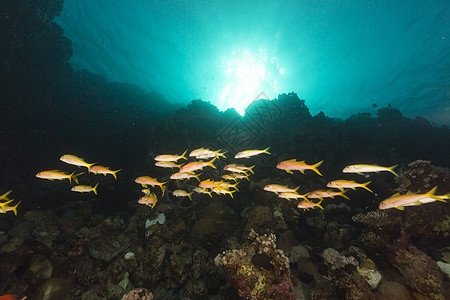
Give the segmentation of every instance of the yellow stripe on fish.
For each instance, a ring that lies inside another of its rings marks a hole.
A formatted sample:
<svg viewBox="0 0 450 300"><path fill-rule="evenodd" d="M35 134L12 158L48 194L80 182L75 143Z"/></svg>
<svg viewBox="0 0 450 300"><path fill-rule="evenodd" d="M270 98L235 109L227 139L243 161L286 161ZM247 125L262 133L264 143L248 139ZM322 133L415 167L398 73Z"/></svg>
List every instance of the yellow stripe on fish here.
<svg viewBox="0 0 450 300"><path fill-rule="evenodd" d="M68 164L74 165L80 167L80 166L87 167L88 169L89 172L91 167L92 166L96 163L91 163L91 164L84 161L84 159L74 155L68 154L67 154L60 157L60 160Z"/></svg>
<svg viewBox="0 0 450 300"><path fill-rule="evenodd" d="M354 190L359 187L365 189L370 192L373 193L373 191L368 188L367 185L368 185L372 182L371 181L364 183L358 183L354 181L344 180L336 180L329 182L327 185L327 187L332 188L336 188L340 190L340 191L344 191L345 188L353 189Z"/></svg>
<svg viewBox="0 0 450 300"><path fill-rule="evenodd" d="M302 161L298 161L295 159L292 159L284 161L278 163L276 167L277 168L285 171L290 174L294 174L293 173L292 171L297 170L301 172L303 175L305 170L311 170L315 172L319 175L322 176L322 175L317 168L323 163L323 160L318 162L318 163L311 165L306 164L304 160Z"/></svg>
<svg viewBox="0 0 450 300"><path fill-rule="evenodd" d="M270 147L265 148L267 149L261 150L247 150L239 152L235 155L235 157L236 159L241 158L246 158L258 155L263 153L271 155L270 154L272 153L268 152L268 151Z"/></svg>
<svg viewBox="0 0 450 300"><path fill-rule="evenodd" d="M86 185L79 185L72 187L71 191L79 192L83 193L88 192L94 192L95 195L97 195L97 188L99 184L97 183L94 187Z"/></svg>
<svg viewBox="0 0 450 300"><path fill-rule="evenodd" d="M358 165L350 165L344 168L342 172L345 173L356 173L360 174L374 172L378 172L387 171L393 174L398 177L398 175L393 169L397 167L399 165L395 165L390 167L386 167L374 165L356 164Z"/></svg>
<svg viewBox="0 0 450 300"><path fill-rule="evenodd" d="M435 195L435 192L438 186L436 186L427 193L423 194L417 194L410 192L406 194L402 195L397 193L390 197L382 201L379 205L379 209L384 209L395 208L403 211L405 206L414 206L432 202L436 201L447 202L443 199L448 199L448 195Z"/></svg>
<svg viewBox="0 0 450 300"><path fill-rule="evenodd" d="M158 161L171 162L175 162L181 159L183 159L187 160L185 154L186 156L187 150L185 150L182 155L159 155L155 157L155 160Z"/></svg>
<svg viewBox="0 0 450 300"><path fill-rule="evenodd" d="M36 174L36 177L53 181L54 180L60 180L69 179L70 184L72 179L78 184L78 179L77 177L84 173L85 172L83 172L76 174L74 172L70 174L57 170L51 170L47 171L42 171Z"/></svg>

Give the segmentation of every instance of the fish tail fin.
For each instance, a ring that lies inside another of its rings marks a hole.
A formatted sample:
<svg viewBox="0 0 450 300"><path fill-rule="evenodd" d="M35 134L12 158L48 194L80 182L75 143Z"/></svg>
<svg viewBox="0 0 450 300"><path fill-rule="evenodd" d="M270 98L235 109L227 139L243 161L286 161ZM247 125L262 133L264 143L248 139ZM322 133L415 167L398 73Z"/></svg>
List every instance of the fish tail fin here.
<svg viewBox="0 0 450 300"><path fill-rule="evenodd" d="M90 168L97 163L95 162L96 163L88 164L87 163L88 172L90 172Z"/></svg>
<svg viewBox="0 0 450 300"><path fill-rule="evenodd" d="M116 173L122 170L123 169L119 169L115 171L112 171L112 174L117 181L117 178Z"/></svg>
<svg viewBox="0 0 450 300"><path fill-rule="evenodd" d="M11 190L10 190L4 194L0 196L0 199L5 200L9 200L9 198L7 196L13 191Z"/></svg>
<svg viewBox="0 0 450 300"><path fill-rule="evenodd" d="M318 174L318 175L323 176L317 168L323 163L323 159L322 161L320 161L317 163L311 166L311 169Z"/></svg>
<svg viewBox="0 0 450 300"><path fill-rule="evenodd" d="M233 193L236 191L228 191L228 193L231 197L232 198L234 199Z"/></svg>
<svg viewBox="0 0 450 300"><path fill-rule="evenodd" d="M70 183L72 178L77 184L79 183L78 180L78 176L82 175L84 172L79 173L77 174L73 174L76 172L74 172L70 175L69 179Z"/></svg>
<svg viewBox="0 0 450 300"><path fill-rule="evenodd" d="M367 185L368 185L372 182L370 181L367 182L362 185L363 188L372 193L374 193L372 190L367 187Z"/></svg>
<svg viewBox="0 0 450 300"><path fill-rule="evenodd" d="M188 193L187 197L188 195L188 198L192 201L190 202L194 202L192 200L191 194L192 196L193 192L189 193Z"/></svg>
<svg viewBox="0 0 450 300"><path fill-rule="evenodd" d="M187 160L186 155L187 151L189 150L187 149L186 149L181 156L180 159L184 159Z"/></svg>
<svg viewBox="0 0 450 300"><path fill-rule="evenodd" d="M168 182L164 182L159 185L161 189L162 193L162 195L163 197L166 189L166 188L165 184Z"/></svg>
<svg viewBox="0 0 450 300"><path fill-rule="evenodd" d="M239 189L237 187L238 183L235 183L235 184L231 186L237 191L239 191Z"/></svg>
<svg viewBox="0 0 450 300"><path fill-rule="evenodd" d="M226 157L225 155L226 151L222 152L219 152L223 149L220 149L214 152L216 157L218 158L221 157L226 158Z"/></svg>
<svg viewBox="0 0 450 300"><path fill-rule="evenodd" d="M307 196L309 193L309 192L303 195L300 195L301 197L307 201L309 201L309 198L308 200Z"/></svg>
<svg viewBox="0 0 450 300"><path fill-rule="evenodd" d="M325 209L321 206L321 202L323 201L323 199L321 200L316 204L320 209L324 210Z"/></svg>
<svg viewBox="0 0 450 300"><path fill-rule="evenodd" d="M270 148L271 147L266 147L268 148L264 149L263 153L265 153L270 155L272 154L268 151Z"/></svg>
<svg viewBox="0 0 450 300"><path fill-rule="evenodd" d="M151 208L152 210L156 204L157 200L156 196L155 199L156 200L154 200L152 205Z"/></svg>
<svg viewBox="0 0 450 300"><path fill-rule="evenodd" d="M254 169L255 165L252 166L247 169L253 174L254 174L253 167Z"/></svg>
<svg viewBox="0 0 450 300"><path fill-rule="evenodd" d="M12 199L8 201L3 203L0 203L0 207L2 208L3 213L6 213L6 206L13 201L15 200L13 199Z"/></svg>
<svg viewBox="0 0 450 300"><path fill-rule="evenodd" d="M15 206L11 207L11 208L14 213L16 217L17 215L17 209L18 205L23 201L19 201Z"/></svg>
<svg viewBox="0 0 450 300"><path fill-rule="evenodd" d="M217 169L215 165L213 164L216 159L216 157L215 157L210 161L209 160L208 165L215 169Z"/></svg>
<svg viewBox="0 0 450 300"><path fill-rule="evenodd" d="M348 200L350 200L350 198L346 195L345 194L346 191L345 190L341 192L341 196L347 199Z"/></svg>
<svg viewBox="0 0 450 300"><path fill-rule="evenodd" d="M195 178L199 181L197 182L201 182L200 178L198 177L202 174L197 174L199 175L194 175L194 179Z"/></svg>
<svg viewBox="0 0 450 300"><path fill-rule="evenodd" d="M427 193L426 194L427 196L438 201L444 202L448 202L445 200L443 199L448 199L448 197L450 194L439 196L440 195L435 195L436 189L437 191L437 186L436 186Z"/></svg>
<svg viewBox="0 0 450 300"><path fill-rule="evenodd" d="M93 188L94 189L92 189L95 195L97 195L97 188L99 184L98 182Z"/></svg>
<svg viewBox="0 0 450 300"><path fill-rule="evenodd" d="M400 177L399 176L393 169L397 167L398 165L398 164L390 167L388 167L389 172L390 172L396 176L396 177Z"/></svg>

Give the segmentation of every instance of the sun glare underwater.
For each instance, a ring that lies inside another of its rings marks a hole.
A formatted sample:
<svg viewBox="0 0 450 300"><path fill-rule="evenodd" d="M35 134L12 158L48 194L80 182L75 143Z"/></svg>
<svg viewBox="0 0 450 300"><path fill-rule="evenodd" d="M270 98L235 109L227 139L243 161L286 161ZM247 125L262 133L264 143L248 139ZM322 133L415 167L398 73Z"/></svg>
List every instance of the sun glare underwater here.
<svg viewBox="0 0 450 300"><path fill-rule="evenodd" d="M233 107L242 114L248 104L262 93L273 99L280 93L297 92L314 114L322 110L329 116L346 117L361 111L374 113L373 104L382 107L391 104L408 116L421 115L441 124L446 124L450 115L448 70L450 65L449 47L450 25L447 1L382 2L370 1L366 3L350 0L331 3L327 1L286 1L282 3L267 0L261 1L87 1L65 0L63 12L55 21L63 27L66 36L72 40L74 53L70 63L77 69L87 69L112 81L133 83L147 90L162 93L169 101L187 103L195 98L209 101L223 110Z"/></svg>

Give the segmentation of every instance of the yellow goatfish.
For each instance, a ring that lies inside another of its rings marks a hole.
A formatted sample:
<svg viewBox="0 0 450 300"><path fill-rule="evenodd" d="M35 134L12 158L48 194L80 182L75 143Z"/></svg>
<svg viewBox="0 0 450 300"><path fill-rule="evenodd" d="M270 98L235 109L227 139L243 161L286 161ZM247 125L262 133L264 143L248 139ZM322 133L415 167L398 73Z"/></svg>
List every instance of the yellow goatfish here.
<svg viewBox="0 0 450 300"><path fill-rule="evenodd" d="M155 157L156 162L157 161L172 162L176 162L181 159L185 159L186 161L186 156L187 150L181 155L159 155Z"/></svg>
<svg viewBox="0 0 450 300"><path fill-rule="evenodd" d="M236 165L230 164L228 165L227 165L222 169L224 170L232 172L242 174L246 174L244 175L248 176L247 171L241 168L236 167Z"/></svg>
<svg viewBox="0 0 450 300"><path fill-rule="evenodd" d="M17 216L17 209L18 205L22 202L20 201L14 206L10 206L4 205L9 203L14 200L11 200L6 203L2 203L1 205L2 211L1 209L0 213L7 213L9 211L13 211L16 216Z"/></svg>
<svg viewBox="0 0 450 300"><path fill-rule="evenodd" d="M248 175L233 173L229 174L226 174L221 177L226 180L231 180L235 182L239 180L240 179L245 179L249 181Z"/></svg>
<svg viewBox="0 0 450 300"><path fill-rule="evenodd" d="M101 166L99 165L95 165L97 166L92 166L89 171L95 174L102 174L106 176L107 174L111 174L117 181L117 178L116 173L122 170L120 169L119 169L115 171L110 170L108 167Z"/></svg>
<svg viewBox="0 0 450 300"><path fill-rule="evenodd" d="M236 192L236 190L230 191L228 189L219 187L214 187L213 189L212 187L212 192L213 192L217 194L227 194L231 196L231 198L234 198L233 195L234 192Z"/></svg>
<svg viewBox="0 0 450 300"><path fill-rule="evenodd" d="M146 188L148 189L142 189L141 192L143 192L145 196L147 196L151 194L151 193L150 189Z"/></svg>
<svg viewBox="0 0 450 300"><path fill-rule="evenodd" d="M310 192L307 197L311 199L312 198L317 198L322 200L324 198L333 198L336 196L340 196L350 200L344 193L345 193L345 191L335 192L337 191L329 190L315 190L317 191Z"/></svg>
<svg viewBox="0 0 450 300"><path fill-rule="evenodd" d="M200 187L196 187L195 186L194 191L200 194L207 194L211 197L212 197L212 193L207 190L207 189Z"/></svg>
<svg viewBox="0 0 450 300"><path fill-rule="evenodd" d="M213 181L209 179L205 180L204 180L199 183L199 187L204 188L211 188L211 189L215 187L220 187L220 184L224 181L217 182L219 181Z"/></svg>
<svg viewBox="0 0 450 300"><path fill-rule="evenodd" d="M57 170L50 170L48 171L43 171L36 174L36 177L43 179L54 180L60 180L69 179L70 184L72 179L78 184L78 180L77 177L82 174L85 172L83 172L76 174L74 172L70 174Z"/></svg>
<svg viewBox="0 0 450 300"><path fill-rule="evenodd" d="M372 193L374 192L368 188L367 185L368 185L372 182L371 181L364 183L358 183L354 181L344 180L336 180L329 182L327 185L327 187L332 188L336 188L340 190L340 191L344 191L345 188L353 189L354 190L357 188L363 188Z"/></svg>
<svg viewBox="0 0 450 300"><path fill-rule="evenodd" d="M275 184L268 184L270 185L266 185L263 189L266 191L272 192L276 194L281 193L297 193L297 191L299 188L299 187L292 189L286 186Z"/></svg>
<svg viewBox="0 0 450 300"><path fill-rule="evenodd" d="M235 157L236 159L241 158L246 158L258 155L263 153L271 155L270 154L272 153L268 152L268 151L270 147L267 148L263 150L247 150L239 152L235 155Z"/></svg>
<svg viewBox="0 0 450 300"><path fill-rule="evenodd" d="M175 190L174 192L173 190L173 195L177 197L188 197L192 202L191 194L192 196L192 192L190 193L187 192L183 190Z"/></svg>
<svg viewBox="0 0 450 300"><path fill-rule="evenodd" d="M195 178L200 182L199 176L202 174L197 175L189 172L190 173L183 173L177 172L179 173L175 173L170 176L170 179L177 180L182 180L186 179Z"/></svg>
<svg viewBox="0 0 450 300"><path fill-rule="evenodd" d="M303 201L299 203L298 203L297 207L299 208L303 208L305 210L309 210L311 208L318 207L323 210L325 209L320 205L323 200L323 199L317 203L311 202L307 200Z"/></svg>
<svg viewBox="0 0 450 300"><path fill-rule="evenodd" d="M243 165L237 164L229 164L225 167L228 168L224 170L228 170L233 171L231 170L236 169L241 170L246 172L248 171L253 174L254 174L253 167L254 169L255 165L248 167Z"/></svg>
<svg viewBox="0 0 450 300"><path fill-rule="evenodd" d="M0 196L0 200L10 200L8 197L8 195L13 191L11 190L7 192Z"/></svg>
<svg viewBox="0 0 450 300"><path fill-rule="evenodd" d="M135 179L135 182L142 185L145 189L147 186L147 185L154 186L156 185L160 187L162 192L162 197L164 194L166 186L165 188L164 184L168 183L166 182L158 182L157 179L149 177L150 176L142 176Z"/></svg>
<svg viewBox="0 0 450 300"><path fill-rule="evenodd" d="M180 167L184 164L176 164L175 162L167 161L157 161L155 164L155 166L166 168L182 168Z"/></svg>
<svg viewBox="0 0 450 300"><path fill-rule="evenodd" d="M216 157L217 158L221 157L226 158L226 157L224 154L227 152L221 152L220 153L221 149L215 151L207 149L201 148L194 150L189 154L190 157L194 157L198 159L204 159Z"/></svg>
<svg viewBox="0 0 450 300"><path fill-rule="evenodd" d="M322 175L318 170L317 168L323 163L323 160L315 164L311 165L306 164L305 161L296 161L296 159L290 159L292 160L283 161L277 164L276 168L283 170L292 175L294 170L299 170L302 174L306 170L312 170L318 174L318 175L322 176Z"/></svg>
<svg viewBox="0 0 450 300"><path fill-rule="evenodd" d="M86 185L79 185L72 187L71 191L79 192L83 193L88 192L94 192L95 195L97 195L97 190L96 190L99 184L98 183L93 187Z"/></svg>
<svg viewBox="0 0 450 300"><path fill-rule="evenodd" d="M156 204L156 203L158 200L155 194L151 193L150 194L145 196L141 197L138 201L139 204L143 204L149 206L153 209Z"/></svg>
<svg viewBox="0 0 450 300"><path fill-rule="evenodd" d="M232 188L237 191L239 191L239 188L238 190L237 185L238 183L233 184L225 182L223 182L223 181L219 183L218 187L228 189L228 191L231 187Z"/></svg>
<svg viewBox="0 0 450 300"><path fill-rule="evenodd" d="M15 200L13 199L10 200L6 202L0 203L0 208L2 209L3 213L6 213L6 208L9 206L7 205L13 201Z"/></svg>
<svg viewBox="0 0 450 300"><path fill-rule="evenodd" d="M60 160L68 164L74 165L80 167L80 166L87 167L88 169L89 172L92 165L93 166L95 163L90 164L85 162L84 159L81 158L74 155L67 154L60 157Z"/></svg>
<svg viewBox="0 0 450 300"><path fill-rule="evenodd" d="M379 205L379 209L383 209L396 208L400 210L404 210L404 206L414 206L432 202L436 201L447 202L443 199L448 197L448 195L444 195L440 196L434 194L437 188L437 185L427 193L423 194L417 194L410 192L406 193L408 194L401 195L397 193L387 199L383 200Z"/></svg>
<svg viewBox="0 0 450 300"><path fill-rule="evenodd" d="M205 162L201 161L197 162L191 162L185 165L180 168L179 173L185 173L194 172L198 170L200 170L207 166L209 166L215 169L217 168L213 164L216 159L217 158L213 158L212 160Z"/></svg>
<svg viewBox="0 0 450 300"><path fill-rule="evenodd" d="M398 166L396 165L389 167L385 167L374 165L370 165L359 164L355 165L350 165L344 168L342 172L345 173L356 173L360 174L374 172L388 171L398 177L398 175L393 169Z"/></svg>
<svg viewBox="0 0 450 300"><path fill-rule="evenodd" d="M303 195L299 194L296 192L283 192L278 195L278 197L283 198L289 200L293 199L297 199L302 198L308 201L307 197L308 193L307 193Z"/></svg>

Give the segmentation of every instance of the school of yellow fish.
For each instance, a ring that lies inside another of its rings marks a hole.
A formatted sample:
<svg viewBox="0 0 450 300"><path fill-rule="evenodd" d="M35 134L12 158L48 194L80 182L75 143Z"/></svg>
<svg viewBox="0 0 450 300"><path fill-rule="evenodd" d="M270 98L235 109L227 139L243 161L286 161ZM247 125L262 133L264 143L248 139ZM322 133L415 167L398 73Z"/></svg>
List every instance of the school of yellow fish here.
<svg viewBox="0 0 450 300"><path fill-rule="evenodd" d="M198 185L190 192L180 189L171 192L174 197L187 198L192 201L193 193L205 194L211 197L213 193L221 195L228 195L233 198L233 194L239 190L237 186L241 180L249 180L249 176L254 173L254 167L235 163L227 165L222 169L229 172L223 175L220 181L210 179L200 180L201 171L207 167L217 169L214 163L217 159L226 158L225 153L220 150L212 150L204 148L199 148L190 152L188 157L198 159L184 164L177 161L188 160L187 151L180 155L163 154L155 157L155 165L159 167L179 170L170 175L170 180L188 180L193 178L198 181ZM274 183L265 186L263 190L277 194L279 198L290 200L298 199L297 207L307 210L317 207L323 210L321 203L326 198L333 198L337 196L350 200L346 193L349 189L361 188L373 193L373 191L367 187L371 182L360 183L343 179L330 181L326 186L328 189L316 190L302 194L298 193L299 187L293 188ZM437 201L444 202L450 198L450 194L444 195L435 195L436 187L423 194L408 193L403 195L398 193L386 199L379 204L379 209L395 208L402 210L407 206L415 206ZM140 176L135 179L136 183L142 185L143 189L141 190L144 195L137 202L154 208L158 200L157 195L148 188L158 186L161 191L161 197L164 196L168 181L162 183L156 178L148 176ZM69 173L58 170L49 170L37 173L36 177L49 180L63 180L68 179L70 183L74 180L77 184L71 188L71 191L86 193L92 192L97 195L98 182L95 186L79 185L78 177L84 173ZM88 173L110 175L117 179L117 174L121 169L113 171L106 167L92 163L88 163L78 156L67 154L62 156L60 160L68 164L87 168ZM309 165L303 160L291 159L277 163L276 168L291 174L295 171L300 171L303 175L306 170L311 170L319 176L323 176L318 168L324 161ZM386 171L398 176L394 169L397 166L387 167L372 165L357 164L345 167L342 172L361 174ZM13 212L17 216L17 208L21 201L17 202L14 206L9 204L15 201L7 196L13 191L9 191L0 196L1 213ZM269 148L261 150L247 150L237 153L233 158L238 159L250 158L262 154L270 155ZM320 199L316 203L314 199Z"/></svg>

